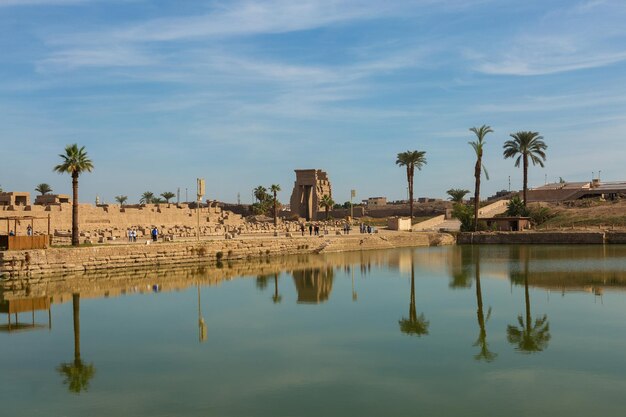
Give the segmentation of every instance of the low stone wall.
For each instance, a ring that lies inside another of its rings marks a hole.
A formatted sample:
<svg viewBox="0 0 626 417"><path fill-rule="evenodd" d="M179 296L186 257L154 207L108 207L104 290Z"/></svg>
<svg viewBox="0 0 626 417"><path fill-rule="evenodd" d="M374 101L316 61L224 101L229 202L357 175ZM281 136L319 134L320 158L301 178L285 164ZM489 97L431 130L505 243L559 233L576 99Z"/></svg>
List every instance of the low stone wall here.
<svg viewBox="0 0 626 417"><path fill-rule="evenodd" d="M0 252L0 276L12 277L92 271L113 268L129 268L235 260L277 255L335 252L403 247L454 244L452 235L433 233L390 232L371 235L329 235L314 237L269 237L244 239L216 240L196 242L174 242L143 245L108 245L72 248L54 248L43 250L10 251Z"/></svg>
<svg viewBox="0 0 626 417"><path fill-rule="evenodd" d="M622 232L578 232L574 231L568 232L561 231L553 232L542 232L530 231L528 232L489 232L467 233L461 233L457 235L457 243L460 244L606 244L626 244L626 233Z"/></svg>

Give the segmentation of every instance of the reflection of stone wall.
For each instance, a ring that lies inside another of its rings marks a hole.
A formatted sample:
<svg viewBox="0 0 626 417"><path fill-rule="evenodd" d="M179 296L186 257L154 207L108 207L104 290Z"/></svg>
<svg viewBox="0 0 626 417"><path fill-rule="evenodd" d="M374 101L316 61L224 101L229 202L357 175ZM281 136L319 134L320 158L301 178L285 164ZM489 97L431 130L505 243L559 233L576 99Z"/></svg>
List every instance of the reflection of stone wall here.
<svg viewBox="0 0 626 417"><path fill-rule="evenodd" d="M326 172L314 169L296 170L296 179L290 201L291 212L300 216L308 220L317 220L319 212L324 210L320 207L321 198L325 195L332 197L332 189Z"/></svg>
<svg viewBox="0 0 626 417"><path fill-rule="evenodd" d="M334 271L332 267L328 266L324 268L308 268L301 270L296 270L292 273L298 296L298 303L311 303L318 304L327 301L332 290Z"/></svg>

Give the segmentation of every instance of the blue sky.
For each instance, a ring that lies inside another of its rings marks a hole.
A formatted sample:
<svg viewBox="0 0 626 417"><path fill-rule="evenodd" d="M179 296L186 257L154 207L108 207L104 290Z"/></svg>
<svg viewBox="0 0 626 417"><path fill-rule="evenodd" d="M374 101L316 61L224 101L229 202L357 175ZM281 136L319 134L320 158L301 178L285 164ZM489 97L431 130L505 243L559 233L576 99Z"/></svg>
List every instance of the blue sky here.
<svg viewBox="0 0 626 417"><path fill-rule="evenodd" d="M407 150L426 150L429 164L416 175L416 195L443 197L447 188L473 188L473 157L469 127L490 124L496 132L487 138L485 161L492 180L484 182L483 195L507 188L510 175L513 188L521 188L521 171L502 157L502 145L510 133L520 130L540 131L549 147L546 168L531 168L529 180L531 187L562 177L569 181L590 179L592 172L602 171L602 180L624 180L626 109L626 3L622 0L560 1L456 0L370 1L306 0L296 1L0 0L0 185L6 190L32 190L37 183L48 182L56 192L70 193L70 178L51 172L66 143L85 145L97 169L81 178L81 201L93 201L96 195L109 202L122 193L135 203L143 191L194 190L196 177L205 177L209 199L251 201L251 189L258 185L281 184L281 201L288 201L297 168L320 168L329 172L335 201L349 200L349 189L356 188L359 199L380 194L396 200L406 196L405 172L394 164L397 152Z"/></svg>

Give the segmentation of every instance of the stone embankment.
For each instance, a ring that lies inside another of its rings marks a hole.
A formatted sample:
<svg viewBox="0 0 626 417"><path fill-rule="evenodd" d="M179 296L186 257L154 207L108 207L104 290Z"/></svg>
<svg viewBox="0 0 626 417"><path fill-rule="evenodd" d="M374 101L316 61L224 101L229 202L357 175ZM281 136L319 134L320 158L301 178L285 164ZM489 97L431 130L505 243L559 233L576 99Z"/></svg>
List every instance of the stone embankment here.
<svg viewBox="0 0 626 417"><path fill-rule="evenodd" d="M626 244L626 232L601 231L593 232L563 231L542 232L538 231L527 231L525 232L491 232L461 233L457 235L457 243L460 244Z"/></svg>
<svg viewBox="0 0 626 417"><path fill-rule="evenodd" d="M44 274L63 274L117 268L129 268L225 261L280 255L338 252L420 246L433 246L454 244L453 235L438 233L424 233L389 232L369 235L358 234L335 236L327 235L314 237L261 237L246 239L214 240L195 242L172 242L142 245L102 245L73 248L53 248L42 250L8 251L0 252L0 276L17 277Z"/></svg>

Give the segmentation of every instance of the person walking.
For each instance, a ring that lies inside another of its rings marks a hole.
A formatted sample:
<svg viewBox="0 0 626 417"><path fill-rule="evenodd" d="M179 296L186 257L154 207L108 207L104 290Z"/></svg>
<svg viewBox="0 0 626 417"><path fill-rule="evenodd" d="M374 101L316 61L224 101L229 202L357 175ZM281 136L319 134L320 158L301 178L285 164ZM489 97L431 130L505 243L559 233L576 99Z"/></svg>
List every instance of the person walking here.
<svg viewBox="0 0 626 417"><path fill-rule="evenodd" d="M155 225L155 227L152 230L152 238L154 242L157 242L158 238L158 230Z"/></svg>
<svg viewBox="0 0 626 417"><path fill-rule="evenodd" d="M309 224L309 235L312 236L313 230L313 226L310 222Z"/></svg>
<svg viewBox="0 0 626 417"><path fill-rule="evenodd" d="M304 223L301 223L300 228L302 236L306 235L305 234L305 227Z"/></svg>

